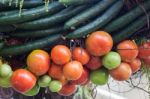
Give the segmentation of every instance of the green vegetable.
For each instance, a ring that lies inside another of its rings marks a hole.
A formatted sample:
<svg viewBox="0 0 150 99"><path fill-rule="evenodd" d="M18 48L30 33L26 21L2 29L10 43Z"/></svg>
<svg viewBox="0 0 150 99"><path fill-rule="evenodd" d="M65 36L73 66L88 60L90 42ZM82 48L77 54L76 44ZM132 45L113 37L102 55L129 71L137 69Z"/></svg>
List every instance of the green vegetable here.
<svg viewBox="0 0 150 99"><path fill-rule="evenodd" d="M65 5L75 5L88 4L93 4L99 1L100 0L59 0L59 2Z"/></svg>
<svg viewBox="0 0 150 99"><path fill-rule="evenodd" d="M0 32L9 32L17 30L16 29L14 26L10 25L0 25Z"/></svg>

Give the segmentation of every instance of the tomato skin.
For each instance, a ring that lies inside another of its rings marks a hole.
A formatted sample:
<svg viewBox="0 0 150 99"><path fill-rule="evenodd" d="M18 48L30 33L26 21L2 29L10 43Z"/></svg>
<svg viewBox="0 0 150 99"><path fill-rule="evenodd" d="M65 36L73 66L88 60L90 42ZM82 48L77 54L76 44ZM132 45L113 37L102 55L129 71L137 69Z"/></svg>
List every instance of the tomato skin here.
<svg viewBox="0 0 150 99"><path fill-rule="evenodd" d="M64 45L57 45L53 48L52 49L51 53L51 57L53 61L53 62L59 65L63 65L67 63L71 60L71 53L68 47Z"/></svg>
<svg viewBox="0 0 150 99"><path fill-rule="evenodd" d="M102 59L101 61L100 57L92 56L91 57L88 63L85 65L88 69L93 70L100 69L98 68L102 67Z"/></svg>
<svg viewBox="0 0 150 99"><path fill-rule="evenodd" d="M138 71L141 67L141 63L140 59L137 58L135 59L129 63L132 70L132 73L134 73Z"/></svg>
<svg viewBox="0 0 150 99"><path fill-rule="evenodd" d="M120 66L115 69L111 70L110 71L110 75L111 75L113 79L120 81L128 80L132 73L132 71L130 65L126 63L121 63Z"/></svg>
<svg viewBox="0 0 150 99"><path fill-rule="evenodd" d="M117 49L117 50L121 57L124 62L130 62L137 57L138 53L138 48L135 42L130 40L126 40L118 44Z"/></svg>
<svg viewBox="0 0 150 99"><path fill-rule="evenodd" d="M63 75L59 80L62 84L62 86L66 85L68 81L66 77Z"/></svg>
<svg viewBox="0 0 150 99"><path fill-rule="evenodd" d="M148 42L146 42L140 46L139 47L139 52L138 57L142 59L146 58L150 56L150 41Z"/></svg>
<svg viewBox="0 0 150 99"><path fill-rule="evenodd" d="M150 56L148 57L143 59L144 63L149 67L150 67Z"/></svg>
<svg viewBox="0 0 150 99"><path fill-rule="evenodd" d="M87 64L90 59L90 57L86 50L80 47L77 47L73 49L73 59L78 61L82 63L82 65L83 65Z"/></svg>
<svg viewBox="0 0 150 99"><path fill-rule="evenodd" d="M82 74L83 70L83 67L81 63L77 61L72 61L70 62L65 65L64 65L63 69L63 73L65 77L69 80L75 80L79 79Z"/></svg>
<svg viewBox="0 0 150 99"><path fill-rule="evenodd" d="M15 71L14 71L11 77L11 84L14 89L19 92L22 93L28 92L30 90L36 85L36 78L32 73L27 70L23 69L19 69Z"/></svg>
<svg viewBox="0 0 150 99"><path fill-rule="evenodd" d="M28 56L27 59L27 65L30 71L36 75L38 76L45 75L43 74L47 73L48 70L50 66L50 59L49 55L46 51L42 50L36 50L32 51Z"/></svg>
<svg viewBox="0 0 150 99"><path fill-rule="evenodd" d="M63 96L70 96L74 93L76 92L77 88L77 86L73 84L68 84L64 85L60 91L57 93Z"/></svg>
<svg viewBox="0 0 150 99"><path fill-rule="evenodd" d="M95 31L97 32L93 32L86 40L86 48L89 53L94 56L102 56L106 54L112 49L113 43L112 37L106 32L102 31Z"/></svg>

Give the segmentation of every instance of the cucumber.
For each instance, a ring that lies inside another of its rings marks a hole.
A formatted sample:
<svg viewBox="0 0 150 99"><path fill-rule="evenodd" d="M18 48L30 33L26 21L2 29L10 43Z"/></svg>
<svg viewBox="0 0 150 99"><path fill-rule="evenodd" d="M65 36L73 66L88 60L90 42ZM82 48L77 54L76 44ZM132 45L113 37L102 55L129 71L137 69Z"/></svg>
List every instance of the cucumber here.
<svg viewBox="0 0 150 99"><path fill-rule="evenodd" d="M116 16L122 7L124 3L123 0L120 0L118 1L114 4L100 16L93 21L88 24L77 29L71 33L68 34L64 37L71 39L76 38L80 38L84 36L88 35L88 34L93 32L100 28L106 24L113 18Z"/></svg>
<svg viewBox="0 0 150 99"><path fill-rule="evenodd" d="M98 2L100 0L59 0L59 2L65 5L75 5L88 4L92 4Z"/></svg>
<svg viewBox="0 0 150 99"><path fill-rule="evenodd" d="M16 29L14 26L10 25L0 25L0 32L9 32L17 30Z"/></svg>
<svg viewBox="0 0 150 99"><path fill-rule="evenodd" d="M31 37L33 38L38 37L42 37L47 36L53 34L59 33L63 33L64 31L64 30L63 26L56 26L58 27L49 28L51 29L42 30L28 31L22 31L18 32L20 31L13 33L8 34L12 37L20 38Z"/></svg>
<svg viewBox="0 0 150 99"><path fill-rule="evenodd" d="M0 41L0 48L1 50L4 46L6 44L2 41Z"/></svg>
<svg viewBox="0 0 150 99"><path fill-rule="evenodd" d="M140 29L146 25L147 21L147 16L145 15L143 16L142 16L135 21L133 22L129 25L127 26L129 27L127 27L121 31L117 33L116 32L113 36L114 44L119 43L119 42L128 38L131 36ZM150 19L150 11L148 14L148 15Z"/></svg>
<svg viewBox="0 0 150 99"><path fill-rule="evenodd" d="M77 15L66 22L64 28L69 29L70 28L79 26L79 25L88 20L93 18L94 17L98 15L103 11L114 2L117 0L103 0L101 1L97 4L96 4L92 7L88 9L87 9L78 15Z"/></svg>
<svg viewBox="0 0 150 99"><path fill-rule="evenodd" d="M7 16L18 12L19 14L19 10L14 10L12 11L6 11L0 12L0 17L3 16Z"/></svg>
<svg viewBox="0 0 150 99"><path fill-rule="evenodd" d="M77 7L73 8L75 7L69 7L59 13L56 14L52 16L48 16L48 17L37 20L24 23L17 25L17 28L20 29L30 30L41 29L41 28L43 29L49 27L53 25L56 25L61 23L67 20L73 16L77 14L88 7L89 6L81 6Z"/></svg>
<svg viewBox="0 0 150 99"><path fill-rule="evenodd" d="M119 18L118 18L107 25L104 29L105 30L109 32L113 32L120 29L124 27L136 19L136 18L145 13L141 7L142 6L138 6L132 10L129 12L128 12ZM150 8L150 0L148 0L144 2L143 6L145 10L149 10Z"/></svg>
<svg viewBox="0 0 150 99"><path fill-rule="evenodd" d="M0 17L0 24L6 25L7 24L13 24L27 21L35 19L48 15L50 15L63 9L64 8L65 8L64 6L57 2L55 2L51 3L48 7L48 12L46 11L45 6L45 5L38 7L30 9L26 11L23 11L19 17L18 13L16 14L17 13L8 16L4 16Z"/></svg>
<svg viewBox="0 0 150 99"><path fill-rule="evenodd" d="M37 40L26 43L22 45L14 45L5 47L0 50L0 56L8 56L6 57L10 56L13 56L20 55L33 50L43 48L47 46L49 46L53 44L53 43L61 38L61 34L53 34L55 35L51 35L47 37Z"/></svg>

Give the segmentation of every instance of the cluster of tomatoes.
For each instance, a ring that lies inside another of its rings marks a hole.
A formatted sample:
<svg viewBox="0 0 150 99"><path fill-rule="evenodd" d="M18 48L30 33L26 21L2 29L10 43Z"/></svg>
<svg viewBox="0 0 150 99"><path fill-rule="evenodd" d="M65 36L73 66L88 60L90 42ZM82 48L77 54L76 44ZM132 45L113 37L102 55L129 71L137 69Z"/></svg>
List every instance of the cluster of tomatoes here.
<svg viewBox="0 0 150 99"><path fill-rule="evenodd" d="M76 47L71 50L65 45L57 45L53 47L49 53L43 50L35 50L31 52L28 56L26 61L27 67L26 69L19 69L12 71L9 65L5 64L1 65L0 70L0 76L4 79L0 80L0 84L3 80L3 86L7 86L12 87L17 91L25 95L30 96L36 95L39 91L41 87L48 87L51 92L56 92L61 95L65 96L69 96L76 92L77 88L77 84L83 86L87 84L91 81L93 83L97 85L103 85L107 83L109 78L109 75L116 80L121 81L128 80L132 74L136 72L140 69L141 65L141 59L144 59L148 63L147 59L150 59L150 52L142 48L150 47L150 42L149 45L145 45L145 44L138 48L137 44L134 41L128 40L121 42L116 46L115 51L112 51L113 45L113 41L111 36L107 32L101 31L96 31L87 37L85 41L85 48L80 47ZM140 56L140 59L136 57ZM143 55L146 54L147 56Z"/></svg>

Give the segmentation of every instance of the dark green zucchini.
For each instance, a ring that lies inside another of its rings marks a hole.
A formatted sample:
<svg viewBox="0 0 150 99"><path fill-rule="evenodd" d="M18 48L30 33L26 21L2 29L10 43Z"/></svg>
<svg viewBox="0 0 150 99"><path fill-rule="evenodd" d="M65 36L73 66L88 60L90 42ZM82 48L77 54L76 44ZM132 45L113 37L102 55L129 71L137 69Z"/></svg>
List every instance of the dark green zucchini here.
<svg viewBox="0 0 150 99"><path fill-rule="evenodd" d="M113 21L107 25L104 29L105 30L109 32L113 32L120 29L124 27L136 19L136 18L145 13L143 9L140 7L142 6L138 6L132 10L129 12L128 12L122 16ZM150 0L148 0L144 2L143 6L145 10L149 10L150 8Z"/></svg>
<svg viewBox="0 0 150 99"><path fill-rule="evenodd" d="M43 48L47 46L49 46L53 44L53 43L61 38L61 34L53 34L55 35L51 35L47 37L34 41L26 43L22 45L14 45L5 47L0 50L0 56L8 56L6 57L10 56L13 56L20 55L33 50Z"/></svg>
<svg viewBox="0 0 150 99"><path fill-rule="evenodd" d="M52 34L63 33L64 31L64 30L63 26L56 26L58 27L49 28L51 29L42 30L28 31L22 31L18 32L20 31L13 33L8 34L12 37L19 38L31 37L35 38L36 37L44 37Z"/></svg>
<svg viewBox="0 0 150 99"><path fill-rule="evenodd" d="M20 29L32 30L37 29L45 28L49 27L53 25L61 24L63 22L67 20L73 16L77 14L88 7L89 6L79 6L77 7L69 7L59 13L56 14L52 16L48 16L48 17L37 20L32 21L24 23L17 25L17 28Z"/></svg>
<svg viewBox="0 0 150 99"><path fill-rule="evenodd" d="M113 3L117 0L103 0L99 2L97 3L99 4L96 4L92 7L88 9L87 9L81 13L72 18L66 22L64 28L68 29L74 27L78 26L84 22L98 15L107 8Z"/></svg>
<svg viewBox="0 0 150 99"><path fill-rule="evenodd" d="M129 27L127 27L121 31L117 33L113 34L113 36L114 44L119 43L119 42L128 38L134 34L132 33L135 33L136 32L144 26L146 25L147 21L147 16L145 15L139 18L135 21L133 22L129 25L127 26ZM150 19L150 11L148 14L148 15Z"/></svg>
<svg viewBox="0 0 150 99"><path fill-rule="evenodd" d="M124 3L123 0L120 0L118 1L109 8L107 8L109 9L105 11L107 12L105 12L100 16L93 21L88 24L77 29L71 33L68 34L64 37L71 39L76 38L80 38L84 36L88 35L88 34L93 32L100 28L106 24L113 18L116 16L122 7Z"/></svg>
<svg viewBox="0 0 150 99"><path fill-rule="evenodd" d="M0 32L9 32L17 30L16 29L14 26L10 25L0 25Z"/></svg>
<svg viewBox="0 0 150 99"><path fill-rule="evenodd" d="M54 14L54 13L59 11L63 9L64 8L65 8L64 6L57 2L55 2L51 3L48 7L48 11L46 11L45 6L45 5L38 7L30 9L26 11L23 11L19 17L19 14L17 13L7 16L4 16L0 17L0 24L13 24L27 21L35 19L48 15Z"/></svg>
<svg viewBox="0 0 150 99"><path fill-rule="evenodd" d="M75 5L88 4L93 4L101 0L59 0L59 2L65 5Z"/></svg>

